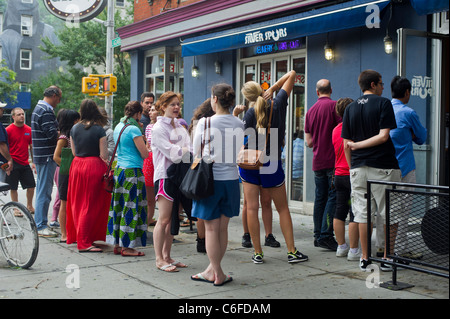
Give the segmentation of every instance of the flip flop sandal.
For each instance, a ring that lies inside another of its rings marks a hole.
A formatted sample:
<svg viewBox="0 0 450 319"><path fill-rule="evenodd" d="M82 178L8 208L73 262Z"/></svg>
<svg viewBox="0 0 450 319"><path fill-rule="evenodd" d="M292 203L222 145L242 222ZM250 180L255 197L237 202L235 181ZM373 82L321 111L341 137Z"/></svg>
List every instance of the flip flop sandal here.
<svg viewBox="0 0 450 319"><path fill-rule="evenodd" d="M103 251L103 250L97 247L93 246L89 247L88 249L84 250L79 250L79 253L102 253Z"/></svg>
<svg viewBox="0 0 450 319"><path fill-rule="evenodd" d="M191 279L195 281L199 281L209 283L214 283L214 281L211 281L207 279L200 273L197 274L192 276L191 275Z"/></svg>
<svg viewBox="0 0 450 319"><path fill-rule="evenodd" d="M188 266L187 265L183 263L178 261L175 261L171 263L173 265L177 267L178 268L188 268Z"/></svg>
<svg viewBox="0 0 450 319"><path fill-rule="evenodd" d="M222 283L218 284L214 283L214 286L222 286L226 284L227 283L231 282L233 279L232 277L228 275L224 281Z"/></svg>
<svg viewBox="0 0 450 319"><path fill-rule="evenodd" d="M14 209L14 216L17 217L23 217L23 216L22 212L16 209Z"/></svg>
<svg viewBox="0 0 450 319"><path fill-rule="evenodd" d="M127 250L124 250L122 247L121 253L120 251L121 256L126 257L136 257L145 256L145 253L144 253L140 251L135 251L130 254L126 253L123 252Z"/></svg>
<svg viewBox="0 0 450 319"><path fill-rule="evenodd" d="M169 265L165 265L161 267L157 267L158 269L163 271L166 272L177 272L179 271L176 266L175 266L171 264L167 264ZM171 267L173 267L172 269L168 269Z"/></svg>

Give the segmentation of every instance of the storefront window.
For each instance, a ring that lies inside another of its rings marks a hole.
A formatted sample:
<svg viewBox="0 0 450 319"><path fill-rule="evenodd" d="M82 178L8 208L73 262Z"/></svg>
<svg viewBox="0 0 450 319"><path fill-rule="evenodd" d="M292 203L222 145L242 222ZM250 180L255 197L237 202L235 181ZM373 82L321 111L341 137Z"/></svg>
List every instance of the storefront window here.
<svg viewBox="0 0 450 319"><path fill-rule="evenodd" d="M154 92L156 100L165 92L169 90L183 94L183 90L184 88L182 84L183 72L183 60L179 51L173 51L168 48L164 48L153 51L148 51L146 55L144 70L145 68L144 90L150 92Z"/></svg>
<svg viewBox="0 0 450 319"><path fill-rule="evenodd" d="M256 68L255 64L245 65L245 75L244 73L245 82L251 81L255 81L256 72Z"/></svg>

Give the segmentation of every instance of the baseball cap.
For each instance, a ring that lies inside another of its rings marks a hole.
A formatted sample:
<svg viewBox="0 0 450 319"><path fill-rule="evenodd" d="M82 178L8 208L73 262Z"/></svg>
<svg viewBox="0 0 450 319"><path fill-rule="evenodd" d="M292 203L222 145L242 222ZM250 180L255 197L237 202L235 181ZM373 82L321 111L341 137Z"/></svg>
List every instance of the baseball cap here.
<svg viewBox="0 0 450 319"><path fill-rule="evenodd" d="M0 101L0 107L2 108L6 106L7 106L7 104Z"/></svg>

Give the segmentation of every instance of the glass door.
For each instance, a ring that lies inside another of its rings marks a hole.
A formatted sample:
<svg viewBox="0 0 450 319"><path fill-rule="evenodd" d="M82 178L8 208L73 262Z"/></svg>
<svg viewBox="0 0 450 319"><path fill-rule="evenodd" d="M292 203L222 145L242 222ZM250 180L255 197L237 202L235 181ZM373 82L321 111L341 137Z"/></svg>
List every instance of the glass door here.
<svg viewBox="0 0 450 319"><path fill-rule="evenodd" d="M305 57L300 57L298 58L292 58L292 69L296 71L296 78L294 84L293 92L291 96L290 104L291 110L291 116L287 119L291 121L289 138L290 138L291 152L289 152L289 158L291 163L290 198L293 201L303 201L303 188L304 138L304 126L305 104Z"/></svg>
<svg viewBox="0 0 450 319"><path fill-rule="evenodd" d="M261 60L257 59L250 59L242 64L242 84L248 81L257 81L265 91L290 70L295 70L297 75L292 93L288 100L288 106L286 121L286 133L283 145L282 162L286 177L286 188L290 202L301 202L303 199L303 174L304 152L304 126L305 104L305 56L275 56L274 58Z"/></svg>

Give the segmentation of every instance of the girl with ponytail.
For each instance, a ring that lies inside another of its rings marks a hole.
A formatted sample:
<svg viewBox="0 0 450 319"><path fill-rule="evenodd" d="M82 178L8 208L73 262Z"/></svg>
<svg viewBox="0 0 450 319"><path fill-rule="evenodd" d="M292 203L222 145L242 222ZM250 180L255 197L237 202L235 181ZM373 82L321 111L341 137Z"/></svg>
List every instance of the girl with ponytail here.
<svg viewBox="0 0 450 319"><path fill-rule="evenodd" d="M241 92L249 103L249 108L244 117L245 128L248 139L247 148L262 150L266 144L264 157L270 160L259 169L251 170L239 168L239 173L243 183L244 195L247 206L247 221L251 239L255 250L252 259L254 263L263 263L263 253L260 242L260 228L258 216L260 188L268 191L280 216L280 225L288 250L288 263L295 263L308 260L308 257L297 250L294 242L292 221L287 201L284 172L282 166L281 157L283 141L285 136L286 116L289 96L293 88L296 72L292 70L286 74L267 90L263 91L260 85L253 81L245 83ZM274 146L270 143L273 138L266 138L271 108L273 113L270 124L270 133L278 132L278 138L271 142L276 142ZM271 97L277 92L275 99Z"/></svg>

